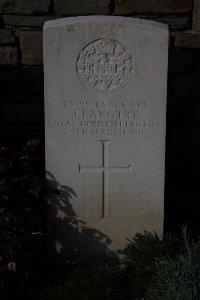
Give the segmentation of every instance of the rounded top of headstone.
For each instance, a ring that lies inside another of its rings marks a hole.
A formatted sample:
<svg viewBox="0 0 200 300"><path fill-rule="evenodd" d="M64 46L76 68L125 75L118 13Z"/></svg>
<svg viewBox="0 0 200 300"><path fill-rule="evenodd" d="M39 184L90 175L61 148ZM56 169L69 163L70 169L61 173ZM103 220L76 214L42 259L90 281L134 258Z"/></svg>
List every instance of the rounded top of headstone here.
<svg viewBox="0 0 200 300"><path fill-rule="evenodd" d="M50 28L76 24L85 23L109 23L107 22L114 23L135 25L137 26L153 28L158 29L156 30L168 31L168 25L158 22L147 20L136 18L129 17L113 16L104 16L93 15L89 16L84 16L72 17L62 18L45 22L44 25L44 30Z"/></svg>

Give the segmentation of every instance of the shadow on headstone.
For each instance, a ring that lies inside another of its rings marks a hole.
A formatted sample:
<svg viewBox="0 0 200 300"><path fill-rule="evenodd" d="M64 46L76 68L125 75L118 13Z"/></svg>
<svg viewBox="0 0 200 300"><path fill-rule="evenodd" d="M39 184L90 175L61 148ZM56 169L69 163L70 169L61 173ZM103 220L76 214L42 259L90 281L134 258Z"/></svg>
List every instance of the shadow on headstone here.
<svg viewBox="0 0 200 300"><path fill-rule="evenodd" d="M59 184L55 179L54 175L47 171L48 185L53 188L53 192L50 197L49 200L50 211L49 216L56 225L56 238L55 247L53 255L56 260L59 259L63 262L70 263L103 263L101 262L110 263L119 263L119 258L114 252L109 250L109 246L112 241L107 235L95 229L87 227L87 224L76 215L70 200L72 196L77 197L76 192L68 186Z"/></svg>

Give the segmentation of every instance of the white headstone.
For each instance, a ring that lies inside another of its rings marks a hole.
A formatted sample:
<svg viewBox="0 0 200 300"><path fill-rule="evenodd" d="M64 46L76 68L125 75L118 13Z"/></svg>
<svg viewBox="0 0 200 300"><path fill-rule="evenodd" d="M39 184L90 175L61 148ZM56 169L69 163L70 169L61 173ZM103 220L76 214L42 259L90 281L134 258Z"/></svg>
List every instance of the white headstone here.
<svg viewBox="0 0 200 300"><path fill-rule="evenodd" d="M128 238L132 238L136 232L155 231L162 235L163 227L164 190L165 132L168 49L168 26L159 23L131 18L100 16L81 17L67 18L46 22L44 28L45 109L46 151L46 170L52 184L56 185L62 193L62 197L55 199L52 205L58 224L58 234L57 249L61 252L67 251L78 258L82 256L112 254L126 246Z"/></svg>

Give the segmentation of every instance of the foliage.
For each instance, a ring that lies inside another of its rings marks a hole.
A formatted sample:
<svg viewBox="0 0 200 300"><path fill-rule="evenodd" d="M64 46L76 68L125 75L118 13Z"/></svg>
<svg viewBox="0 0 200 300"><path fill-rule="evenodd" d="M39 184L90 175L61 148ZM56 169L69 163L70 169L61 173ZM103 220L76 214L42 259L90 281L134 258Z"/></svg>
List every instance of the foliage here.
<svg viewBox="0 0 200 300"><path fill-rule="evenodd" d="M125 253L125 263L129 277L129 285L131 290L130 292L133 298L139 298L144 297L146 293L146 289L149 285L151 281L154 272L154 268L156 260L154 259L169 256L174 256L176 252L179 247L180 242L174 238L170 235L166 235L164 239L159 238L157 234L144 231L144 234L138 233L134 236L132 241L129 242L124 251Z"/></svg>
<svg viewBox="0 0 200 300"><path fill-rule="evenodd" d="M103 300L101 299L110 300L122 300L128 299L126 293L124 286L125 279L122 271L116 267L107 265L103 266L99 265L92 265L94 266L83 267L79 266L69 273L66 279L54 286L49 288L45 288L41 293L38 299L45 300L52 300L56 299L61 300L73 300L77 299L84 300Z"/></svg>
<svg viewBox="0 0 200 300"><path fill-rule="evenodd" d="M10 290L9 294L15 294L15 286L18 292L23 289L24 282L29 281L43 264L45 246L46 212L47 208L44 195L47 191L44 176L44 164L42 164L42 154L40 141L36 140L32 140L24 144L0 148L0 201L1 205L0 212L0 227L1 231L0 248L0 271L2 280L1 285L3 288L5 298L9 297L6 293Z"/></svg>
<svg viewBox="0 0 200 300"><path fill-rule="evenodd" d="M170 235L166 235L164 238L160 238L154 233L145 232L144 234L137 233L129 243L125 249L125 264L123 268L108 266L74 267L72 270L62 274L57 283L52 287L47 287L43 289L38 299L48 300L55 299L61 300L76 299L86 300L95 299L106 299L110 300L119 299L134 300L138 299L159 300L196 300L200 299L200 259L200 244L189 244L188 240L185 232L183 240L178 240Z"/></svg>
<svg viewBox="0 0 200 300"><path fill-rule="evenodd" d="M120 269L116 266L111 265L75 266L67 265L63 273L60 265L56 266L59 276L56 275L53 264L49 264L46 255L55 239L51 240L50 232L55 235L55 224L46 217L47 205L45 199L53 191L47 187L45 179L42 146L39 141L33 140L21 145L0 148L0 228L1 232L0 245L0 255L1 299L6 300L16 297L23 299L39 299L47 300L56 299L60 300L65 299L96 300L100 299L117 300L142 298L154 300L200 300L200 243L190 243L186 234L186 229L183 230L183 243L170 235L161 238L154 234L147 232L143 234L137 233L125 248L124 268ZM46 287L37 292L41 284Z"/></svg>
<svg viewBox="0 0 200 300"><path fill-rule="evenodd" d="M190 244L186 235L186 231L184 228L183 235L185 249L185 253L182 253L173 258L164 259L158 259L155 264L154 274L154 279L149 290L149 299L156 300L200 300L200 243L195 244L193 243Z"/></svg>

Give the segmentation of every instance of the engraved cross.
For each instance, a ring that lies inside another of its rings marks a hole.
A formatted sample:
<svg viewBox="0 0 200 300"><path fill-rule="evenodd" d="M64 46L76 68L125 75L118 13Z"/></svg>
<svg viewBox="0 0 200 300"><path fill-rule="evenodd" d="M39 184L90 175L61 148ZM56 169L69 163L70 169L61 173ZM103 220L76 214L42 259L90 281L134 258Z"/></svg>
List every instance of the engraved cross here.
<svg viewBox="0 0 200 300"><path fill-rule="evenodd" d="M98 167L94 167L84 166L79 165L79 173L90 172L101 172L102 174L102 216L101 218L103 219L107 217L108 215L108 206L107 208L108 202L108 176L109 172L114 172L119 173L123 172L130 173L131 171L131 163L129 166L125 167L109 167L108 158L108 146L110 142L109 140L101 140L103 151L102 166Z"/></svg>

